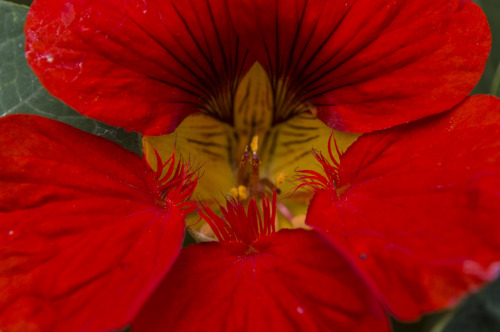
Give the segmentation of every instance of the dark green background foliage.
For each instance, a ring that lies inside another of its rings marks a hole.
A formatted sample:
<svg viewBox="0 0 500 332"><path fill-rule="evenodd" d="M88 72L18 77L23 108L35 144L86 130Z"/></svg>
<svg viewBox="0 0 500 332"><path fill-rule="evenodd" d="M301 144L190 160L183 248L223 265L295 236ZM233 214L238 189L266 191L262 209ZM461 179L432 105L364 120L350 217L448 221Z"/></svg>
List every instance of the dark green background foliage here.
<svg viewBox="0 0 500 332"><path fill-rule="evenodd" d="M26 7L14 5L0 0L0 115L15 113L31 113L54 118L95 134L108 138L122 145L135 152L140 153L140 137L134 133L128 133L123 130L106 125L100 122L83 117L48 94L28 67L24 58L24 45L23 24L27 11ZM419 322L411 323L401 323L393 320L394 331L402 332L500 332L500 282L496 282L477 294L470 297L453 312L441 313L427 316ZM483 93L500 96L500 0L475 0L484 10L488 17L493 39L492 51L483 76L473 94ZM14 3L29 5L31 0L18 0Z"/></svg>
<svg viewBox="0 0 500 332"><path fill-rule="evenodd" d="M500 17L500 0L475 0L475 2L481 6L486 14L489 22L492 36L492 49L482 78L473 93L474 94L482 93L500 96Z"/></svg>

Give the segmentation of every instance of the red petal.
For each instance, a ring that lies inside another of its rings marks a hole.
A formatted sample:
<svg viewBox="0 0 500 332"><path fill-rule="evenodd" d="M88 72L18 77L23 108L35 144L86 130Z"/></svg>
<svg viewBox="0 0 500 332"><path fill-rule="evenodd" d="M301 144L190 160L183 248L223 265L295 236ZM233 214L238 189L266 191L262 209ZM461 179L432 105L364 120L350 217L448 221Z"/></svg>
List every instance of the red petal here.
<svg viewBox="0 0 500 332"><path fill-rule="evenodd" d="M118 0L69 1L63 0L38 0L31 6L26 25L26 45L28 61L47 89L53 94L83 114L129 130L139 131L148 135L157 135L172 132L186 116L207 106L208 101L232 94L232 84L246 67L247 51L240 46L231 24L227 7L216 0L193 3L181 0L163 1L151 1L134 0L125 2Z"/></svg>
<svg viewBox="0 0 500 332"><path fill-rule="evenodd" d="M184 234L183 214L173 205L158 205L158 193L152 175L138 156L105 139L83 132L62 123L35 116L13 115L0 119L0 165L0 303L0 330L5 331L37 330L50 331L110 330L123 327L129 323L140 307L165 274L178 254Z"/></svg>
<svg viewBox="0 0 500 332"><path fill-rule="evenodd" d="M161 330L184 331L325 331L334 329L340 331L389 331L387 320L377 301L344 259L314 232L299 230L285 230L263 238L253 245L254 253L245 253L248 246L228 243L208 243L198 244L185 248L171 271L144 307L132 325L133 331L157 331Z"/></svg>
<svg viewBox="0 0 500 332"><path fill-rule="evenodd" d="M331 242L352 254L353 259L374 281L388 306L397 317L404 319L415 319L422 313L437 310L456 304L460 297L487 281L494 280L500 270L500 226L498 222L500 214L500 99L486 96L474 96L453 111L414 123L363 136L352 145L341 159L339 171L338 196L334 189L319 191L311 202L306 222L322 232Z"/></svg>
<svg viewBox="0 0 500 332"><path fill-rule="evenodd" d="M312 103L318 110L318 117L332 128L356 132L366 132L403 123L452 108L470 92L480 78L490 49L491 39L485 15L477 5L465 0L422 0L418 1L354 0L297 0L277 1L255 0L235 0L229 2L233 22L238 34L274 78L287 78L288 87L299 100Z"/></svg>

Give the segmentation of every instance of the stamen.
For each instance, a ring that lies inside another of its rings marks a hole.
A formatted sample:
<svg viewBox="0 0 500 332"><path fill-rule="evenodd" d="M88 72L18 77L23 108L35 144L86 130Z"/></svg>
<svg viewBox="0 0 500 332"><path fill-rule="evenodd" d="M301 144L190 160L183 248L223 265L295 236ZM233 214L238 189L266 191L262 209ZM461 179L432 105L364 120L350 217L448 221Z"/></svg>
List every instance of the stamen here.
<svg viewBox="0 0 500 332"><path fill-rule="evenodd" d="M258 149L258 136L254 136L252 139L250 146L251 146L251 151L252 149L253 154L257 154L256 153Z"/></svg>
<svg viewBox="0 0 500 332"><path fill-rule="evenodd" d="M250 196L253 197L257 197L257 195L259 191L259 180L260 162L258 156L256 152L253 152L252 157L250 175L249 186Z"/></svg>
<svg viewBox="0 0 500 332"><path fill-rule="evenodd" d="M262 196L262 189L260 175L260 161L257 153L258 147L258 137L257 135L252 138L250 145L251 157L248 148L248 144L245 149L245 152L241 158L237 172L237 187L230 189L230 195L235 199L240 201L248 199L248 197L258 197ZM247 168L250 163L249 175ZM273 190L272 182L270 189Z"/></svg>
<svg viewBox="0 0 500 332"><path fill-rule="evenodd" d="M245 183L245 178L246 174L247 166L250 160L250 155L248 151L248 146L246 146L245 151L240 160L239 167L238 165L238 170L236 180L238 184L242 184Z"/></svg>
<svg viewBox="0 0 500 332"><path fill-rule="evenodd" d="M238 196L239 196L241 200L246 200L248 197L248 192L246 187L241 185L239 186L238 187Z"/></svg>
<svg viewBox="0 0 500 332"><path fill-rule="evenodd" d="M238 185L240 186L232 188L231 187L230 194L234 200L241 201L248 199L248 192L246 187L242 185Z"/></svg>

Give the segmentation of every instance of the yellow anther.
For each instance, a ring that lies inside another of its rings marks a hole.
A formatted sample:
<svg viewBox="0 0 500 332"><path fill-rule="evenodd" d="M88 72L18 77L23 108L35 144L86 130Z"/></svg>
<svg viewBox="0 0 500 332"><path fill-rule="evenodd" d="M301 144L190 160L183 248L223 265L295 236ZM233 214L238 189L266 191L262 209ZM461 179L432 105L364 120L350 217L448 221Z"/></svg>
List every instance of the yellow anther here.
<svg viewBox="0 0 500 332"><path fill-rule="evenodd" d="M280 173L277 177L275 182L275 186L276 188L280 188L283 184L285 180L286 176L286 174L284 173Z"/></svg>
<svg viewBox="0 0 500 332"><path fill-rule="evenodd" d="M246 187L242 185L239 185L241 186L231 188L230 190L230 194L234 199L239 200L239 201L248 199L248 191Z"/></svg>
<svg viewBox="0 0 500 332"><path fill-rule="evenodd" d="M250 144L252 152L256 153L258 148L258 136L254 136L252 139L251 144Z"/></svg>
<svg viewBox="0 0 500 332"><path fill-rule="evenodd" d="M248 192L246 187L242 185L241 185L239 186L238 187L238 195L240 200L246 200L248 197Z"/></svg>

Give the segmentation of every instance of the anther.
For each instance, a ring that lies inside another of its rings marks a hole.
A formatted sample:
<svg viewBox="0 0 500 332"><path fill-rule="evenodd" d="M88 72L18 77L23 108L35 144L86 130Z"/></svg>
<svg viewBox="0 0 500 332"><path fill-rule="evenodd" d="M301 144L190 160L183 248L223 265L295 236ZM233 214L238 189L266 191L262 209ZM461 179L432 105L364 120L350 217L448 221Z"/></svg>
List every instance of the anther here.
<svg viewBox="0 0 500 332"><path fill-rule="evenodd" d="M248 199L248 191L246 187L242 185L238 185L240 186L232 188L231 187L230 194L235 200L242 201Z"/></svg>
<svg viewBox="0 0 500 332"><path fill-rule="evenodd" d="M251 146L251 149L254 155L255 154L257 153L258 145L258 136L254 136L252 139L250 146Z"/></svg>

